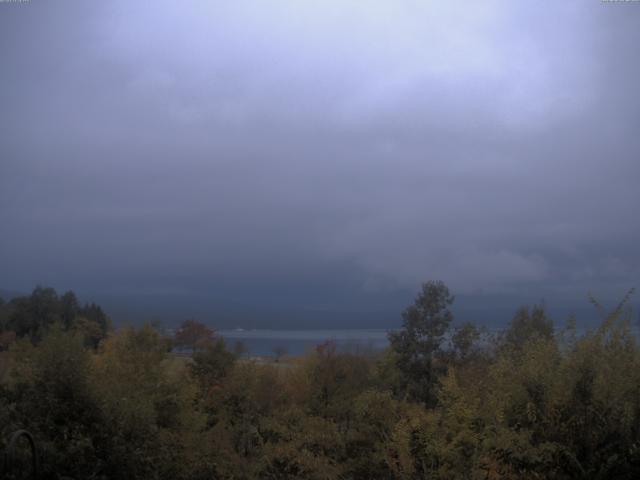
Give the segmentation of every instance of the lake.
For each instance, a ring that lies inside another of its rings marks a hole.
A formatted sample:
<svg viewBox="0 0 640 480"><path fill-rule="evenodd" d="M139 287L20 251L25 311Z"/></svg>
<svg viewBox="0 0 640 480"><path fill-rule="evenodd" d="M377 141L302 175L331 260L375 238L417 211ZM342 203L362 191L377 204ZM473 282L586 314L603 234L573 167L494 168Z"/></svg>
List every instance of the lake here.
<svg viewBox="0 0 640 480"><path fill-rule="evenodd" d="M323 330L275 330L258 329L254 330L221 330L216 332L224 338L228 348L232 350L237 342L241 341L248 350L249 355L256 356L274 355L274 348L284 348L289 355L300 355L305 353L328 340L334 341L339 351L349 351L380 350L385 348L388 344L386 329Z"/></svg>
<svg viewBox="0 0 640 480"><path fill-rule="evenodd" d="M334 341L339 351L360 352L374 350L382 350L388 346L387 333L391 330L385 329L335 329L313 330L270 330L266 329L244 330L221 330L216 332L226 340L228 350L233 350L235 344L240 341L244 344L250 356L273 356L276 348L284 348L288 355L301 355L313 349L318 345L328 340ZM575 333L579 337L594 329L578 328ZM640 341L640 329L636 327L630 329L631 333ZM493 328L486 331L491 334L496 334L503 329ZM560 333L562 328L557 328L556 333Z"/></svg>

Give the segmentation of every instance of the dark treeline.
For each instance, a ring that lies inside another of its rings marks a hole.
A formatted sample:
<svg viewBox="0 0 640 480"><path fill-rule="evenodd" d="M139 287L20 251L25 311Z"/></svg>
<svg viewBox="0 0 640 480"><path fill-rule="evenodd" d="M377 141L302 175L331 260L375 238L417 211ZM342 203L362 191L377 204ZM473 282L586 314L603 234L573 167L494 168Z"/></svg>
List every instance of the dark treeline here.
<svg viewBox="0 0 640 480"><path fill-rule="evenodd" d="M54 324L59 324L62 329L76 331L82 334L88 346L97 347L100 341L104 339L111 328L110 320L99 306L93 303L81 306L74 292L69 291L59 296L55 289L37 286L30 296L17 297L8 302L0 298L0 351L7 349L16 338L27 338L37 344Z"/></svg>
<svg viewBox="0 0 640 480"><path fill-rule="evenodd" d="M45 478L108 479L568 479L640 478L640 350L630 330L631 313L626 309L627 298L603 318L600 327L578 335L574 319L556 329L542 306L520 308L504 332L492 336L470 324L454 326L450 307L454 299L444 283L427 282L413 304L403 312L403 329L389 334L390 346L385 352L362 354L339 352L331 342L323 343L306 356L264 366L229 351L220 337L196 320L185 321L172 340L150 325L113 330L105 313L96 305L80 306L73 292L58 296L53 289L37 288L32 295L0 303L0 425L2 437L20 428L28 429L40 444ZM190 359L171 354L173 346L188 347L194 354Z"/></svg>

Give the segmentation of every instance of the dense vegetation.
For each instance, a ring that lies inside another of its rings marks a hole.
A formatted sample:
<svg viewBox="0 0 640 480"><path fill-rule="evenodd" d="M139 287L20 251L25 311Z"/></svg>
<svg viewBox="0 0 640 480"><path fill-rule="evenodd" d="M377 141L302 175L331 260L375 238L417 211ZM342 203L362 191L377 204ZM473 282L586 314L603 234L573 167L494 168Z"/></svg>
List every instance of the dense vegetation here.
<svg viewBox="0 0 640 480"><path fill-rule="evenodd" d="M178 344L193 348L192 359L171 354L171 341L150 325L113 331L103 311L95 305L80 307L72 292L59 296L51 289L37 288L32 295L0 305L0 424L3 436L21 427L31 431L41 446L46 478L107 479L435 479L640 478L640 350L629 328L630 316L623 301L596 329L579 335L573 320L557 331L542 307L521 308L503 334L491 336L468 324L453 328L450 308L453 298L444 284L430 281L403 315L403 329L390 334L390 348L378 354L340 352L328 341L301 359L263 366L228 351L223 341L197 321L185 322L176 335Z"/></svg>

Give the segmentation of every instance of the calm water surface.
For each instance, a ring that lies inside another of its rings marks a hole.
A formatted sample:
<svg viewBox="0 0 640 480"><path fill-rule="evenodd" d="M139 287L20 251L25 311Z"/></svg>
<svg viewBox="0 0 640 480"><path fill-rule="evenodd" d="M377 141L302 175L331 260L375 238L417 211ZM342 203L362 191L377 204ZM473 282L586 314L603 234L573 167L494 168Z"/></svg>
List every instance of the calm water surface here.
<svg viewBox="0 0 640 480"><path fill-rule="evenodd" d="M265 329L243 330L221 330L216 333L223 336L229 349L232 350L237 342L242 342L251 356L265 356L274 355L275 349L284 348L289 355L301 355L313 349L318 345L329 340L334 341L340 351L360 352L374 350L382 350L388 346L387 332L391 331L387 329L315 330L269 330ZM640 342L640 329L631 327L631 332ZM579 328L575 331L578 337L583 336L589 329ZM488 329L488 333L495 334L501 331L501 329Z"/></svg>
<svg viewBox="0 0 640 480"><path fill-rule="evenodd" d="M250 355L273 355L276 348L284 348L291 355L301 355L314 348L319 344L329 340L334 341L340 351L382 350L388 345L387 334L387 329L330 330L221 330L216 333L225 338L228 348L232 350L237 342L242 342Z"/></svg>

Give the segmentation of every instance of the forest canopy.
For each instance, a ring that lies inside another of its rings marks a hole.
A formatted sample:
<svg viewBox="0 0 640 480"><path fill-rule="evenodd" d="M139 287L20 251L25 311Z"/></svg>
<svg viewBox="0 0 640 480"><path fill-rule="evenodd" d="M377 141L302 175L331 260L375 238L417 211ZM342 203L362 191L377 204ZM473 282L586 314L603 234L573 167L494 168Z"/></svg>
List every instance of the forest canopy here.
<svg viewBox="0 0 640 480"><path fill-rule="evenodd" d="M193 319L185 321L172 339L153 326L113 328L102 308L93 304L81 306L72 291L58 296L54 289L37 287L31 295L0 303L0 423L3 442L15 430L27 429L39 444L44 478L107 479L438 479L637 478L640 474L640 350L631 328L632 315L627 305L628 296L592 330L578 331L575 319L556 327L543 306L521 307L505 330L493 335L470 323L456 322L450 308L455 299L443 282L425 282L414 303L402 313L402 329L389 333L389 347L383 351L358 353L342 351L329 340L304 356L263 364L229 350L223 339L209 327ZM191 346L191 355L175 355L174 346Z"/></svg>

